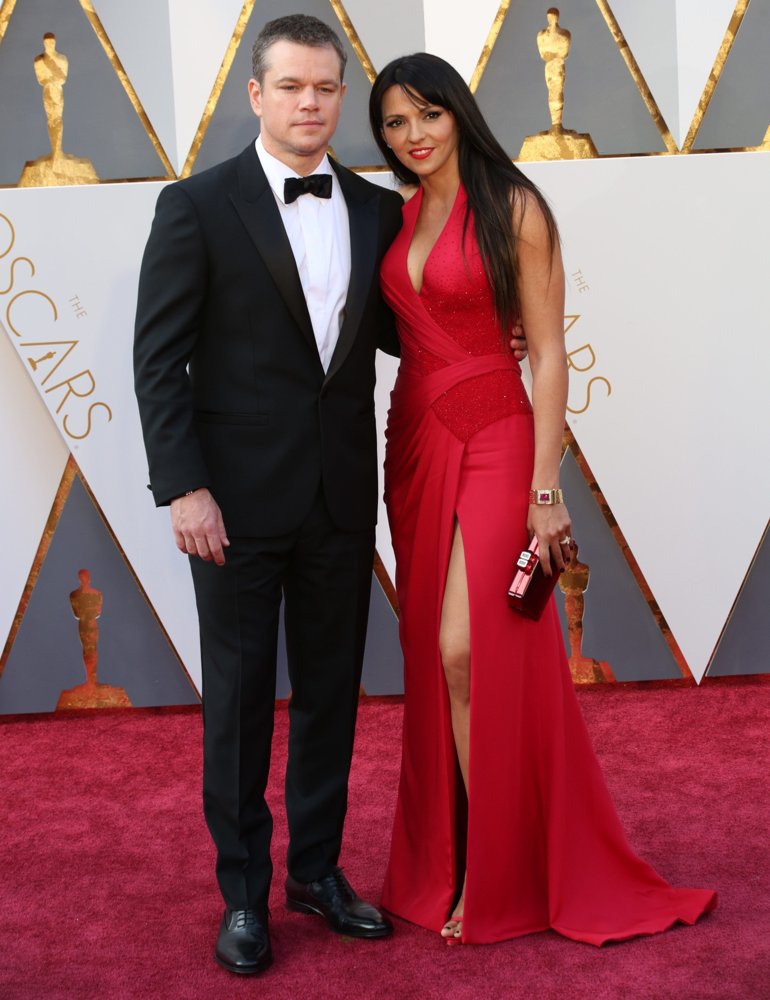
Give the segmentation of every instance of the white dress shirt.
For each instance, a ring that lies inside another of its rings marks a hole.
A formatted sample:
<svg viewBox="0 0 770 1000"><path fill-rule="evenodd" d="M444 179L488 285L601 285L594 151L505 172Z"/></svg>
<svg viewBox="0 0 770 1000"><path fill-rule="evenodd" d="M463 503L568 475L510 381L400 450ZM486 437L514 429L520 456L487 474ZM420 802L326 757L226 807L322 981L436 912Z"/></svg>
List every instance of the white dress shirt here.
<svg viewBox="0 0 770 1000"><path fill-rule="evenodd" d="M326 155L313 173L332 175L332 197L326 200L310 194L304 194L288 206L284 200L284 180L301 176L264 149L260 134L256 141L256 151L273 193L293 252L306 301L323 370L327 371L336 345L343 320L350 276L351 260L349 223L347 207L337 178Z"/></svg>

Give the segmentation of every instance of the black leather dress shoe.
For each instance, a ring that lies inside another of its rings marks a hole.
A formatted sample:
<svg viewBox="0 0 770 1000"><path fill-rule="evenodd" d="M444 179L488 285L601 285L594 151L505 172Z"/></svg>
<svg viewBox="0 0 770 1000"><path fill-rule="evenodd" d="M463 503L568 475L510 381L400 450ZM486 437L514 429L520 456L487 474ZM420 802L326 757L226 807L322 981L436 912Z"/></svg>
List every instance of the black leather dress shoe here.
<svg viewBox="0 0 770 1000"><path fill-rule="evenodd" d="M339 868L335 868L330 874L310 883L301 883L288 875L286 882L286 900L288 909L298 912L321 915L334 932L358 938L378 938L390 935L393 929L392 924L374 907L358 897Z"/></svg>
<svg viewBox="0 0 770 1000"><path fill-rule="evenodd" d="M215 956L217 962L229 971L240 974L253 974L263 971L272 963L272 954L267 926L267 916L262 917L253 909L234 910L229 908L225 911L218 935Z"/></svg>

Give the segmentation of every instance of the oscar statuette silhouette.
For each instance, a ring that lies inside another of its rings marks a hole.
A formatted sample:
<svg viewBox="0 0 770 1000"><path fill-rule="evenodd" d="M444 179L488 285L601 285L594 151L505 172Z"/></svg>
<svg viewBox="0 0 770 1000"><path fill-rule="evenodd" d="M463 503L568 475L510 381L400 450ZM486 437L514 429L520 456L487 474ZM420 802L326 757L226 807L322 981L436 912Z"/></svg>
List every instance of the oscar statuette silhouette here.
<svg viewBox="0 0 770 1000"><path fill-rule="evenodd" d="M51 148L51 154L25 163L18 185L24 187L95 183L100 180L90 160L63 153L63 132L64 88L69 70L69 62L66 56L57 50L55 34L47 33L43 37L43 52L34 58L34 67L37 80L42 89L42 99Z"/></svg>
<svg viewBox="0 0 770 1000"><path fill-rule="evenodd" d="M612 671L607 662L595 660L582 654L583 620L585 601L585 592L588 586L590 571L589 566L578 559L578 546L575 545L571 562L560 576L559 585L565 597L565 614L567 619L570 650L569 664L573 679L577 683L598 683L615 681Z"/></svg>
<svg viewBox="0 0 770 1000"><path fill-rule="evenodd" d="M102 593L90 585L90 573L86 568L78 571L80 586L70 594L70 602L74 616L77 620L86 676L86 682L62 692L58 701L56 710L126 707L133 707L124 688L98 683L97 678L98 650L98 619L101 615L103 603Z"/></svg>
<svg viewBox="0 0 770 1000"><path fill-rule="evenodd" d="M545 64L545 77L551 121L550 129L526 137L517 159L525 161L593 158L599 154L590 135L563 129L564 94L566 75L566 64L571 44L571 33L559 25L559 10L551 7L546 13L547 27L538 32L537 39L538 51Z"/></svg>

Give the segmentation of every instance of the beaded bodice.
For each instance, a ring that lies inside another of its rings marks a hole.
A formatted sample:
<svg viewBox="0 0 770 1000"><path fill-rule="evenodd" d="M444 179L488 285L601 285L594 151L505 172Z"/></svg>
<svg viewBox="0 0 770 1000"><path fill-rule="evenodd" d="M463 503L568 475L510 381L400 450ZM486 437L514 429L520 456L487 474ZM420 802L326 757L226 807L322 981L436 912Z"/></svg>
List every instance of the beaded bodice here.
<svg viewBox="0 0 770 1000"><path fill-rule="evenodd" d="M416 299L429 318L454 344L455 350L445 352L454 360L457 347L466 358L500 355L500 367L459 381L440 395L432 404L435 415L455 436L466 441L478 431L494 421L516 413L530 412L531 407L522 383L518 366L512 360L510 347L495 317L493 300L476 240L472 215L464 227L467 199L461 185L449 217L425 263L422 288L418 294L412 287L407 268L407 257L421 202L422 190L404 205L404 226L385 256L380 270L384 297L395 313L402 346L402 368L427 376L453 363L435 350L428 350L420 340L419 325L404 315L402 305ZM403 335L407 324L410 335Z"/></svg>

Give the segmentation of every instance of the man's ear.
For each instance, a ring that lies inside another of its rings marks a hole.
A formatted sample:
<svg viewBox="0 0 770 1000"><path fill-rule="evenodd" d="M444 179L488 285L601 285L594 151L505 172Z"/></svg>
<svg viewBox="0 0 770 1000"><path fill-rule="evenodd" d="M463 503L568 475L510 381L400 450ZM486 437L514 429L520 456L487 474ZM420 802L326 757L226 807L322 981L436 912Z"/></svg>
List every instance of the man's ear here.
<svg viewBox="0 0 770 1000"><path fill-rule="evenodd" d="M257 117L261 117L262 111L262 89L260 84L255 78L251 78L248 83L248 91L250 103L253 111Z"/></svg>

